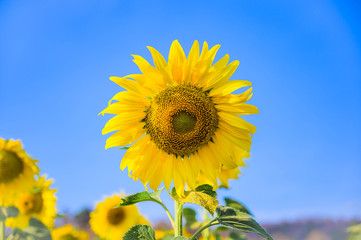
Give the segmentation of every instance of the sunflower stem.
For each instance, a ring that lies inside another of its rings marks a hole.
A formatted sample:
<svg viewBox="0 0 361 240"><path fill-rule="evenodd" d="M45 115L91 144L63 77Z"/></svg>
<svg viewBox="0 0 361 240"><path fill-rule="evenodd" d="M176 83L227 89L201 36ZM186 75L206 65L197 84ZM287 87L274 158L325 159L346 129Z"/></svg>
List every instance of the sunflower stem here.
<svg viewBox="0 0 361 240"><path fill-rule="evenodd" d="M218 222L214 223L216 220L217 219L214 219L211 221L206 225L201 228L196 232L194 234L189 240L195 240L197 236L198 235L204 230L212 226L220 224Z"/></svg>
<svg viewBox="0 0 361 240"><path fill-rule="evenodd" d="M175 230L174 228L175 233L175 237L179 236L183 236L182 227L182 218L183 204L177 201L175 201Z"/></svg>
<svg viewBox="0 0 361 240"><path fill-rule="evenodd" d="M168 216L173 228L175 228L175 222L172 215L171 214L168 209L163 203L159 201L160 202L156 202L159 203L161 205L166 212Z"/></svg>
<svg viewBox="0 0 361 240"><path fill-rule="evenodd" d="M0 240L5 240L5 224L3 220L0 220Z"/></svg>

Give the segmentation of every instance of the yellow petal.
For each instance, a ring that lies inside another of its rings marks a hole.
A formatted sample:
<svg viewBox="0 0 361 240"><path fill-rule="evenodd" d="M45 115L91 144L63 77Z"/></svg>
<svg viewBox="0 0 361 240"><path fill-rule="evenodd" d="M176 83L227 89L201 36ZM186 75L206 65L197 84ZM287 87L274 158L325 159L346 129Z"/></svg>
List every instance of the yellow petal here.
<svg viewBox="0 0 361 240"><path fill-rule="evenodd" d="M108 138L106 142L105 149L107 149L111 147L120 146L124 146L132 143L138 139L143 135L145 134L145 130L140 128L132 128L134 129L129 129L126 131L119 131Z"/></svg>
<svg viewBox="0 0 361 240"><path fill-rule="evenodd" d="M240 94L230 94L223 96L222 95L214 96L212 98L214 103L219 104L237 104L247 102L252 96L252 87L251 87L244 92Z"/></svg>
<svg viewBox="0 0 361 240"><path fill-rule="evenodd" d="M164 171L167 171L167 169L165 169L164 162L165 164L166 153L160 150L159 149L160 155L158 159L154 159L156 166L156 172L154 172L150 179L149 184L150 188L154 190L157 190L162 181L164 177Z"/></svg>
<svg viewBox="0 0 361 240"><path fill-rule="evenodd" d="M109 105L111 104L113 100L130 105L138 105L145 106L149 104L149 100L144 96L137 94L133 92L126 91L122 91L114 95L110 101L109 100Z"/></svg>
<svg viewBox="0 0 361 240"><path fill-rule="evenodd" d="M135 112L131 111L129 112L123 112L115 116L108 121L102 131L102 134L106 134L113 131L120 130L125 130L132 125L137 127L138 128L142 128L143 125L144 127L144 123L139 122L146 117L144 112Z"/></svg>
<svg viewBox="0 0 361 240"><path fill-rule="evenodd" d="M259 111L257 107L253 105L247 104L218 104L220 105L216 105L216 107L218 110L227 112L238 115L244 115L255 114L259 113Z"/></svg>
<svg viewBox="0 0 361 240"><path fill-rule="evenodd" d="M130 171L133 169L134 165L134 163L138 158L140 150L145 148L146 147L146 143L149 142L149 137L150 136L146 135L140 139L133 144L125 153L120 165L121 170L124 170L128 165L128 170Z"/></svg>
<svg viewBox="0 0 361 240"><path fill-rule="evenodd" d="M133 62L138 66L140 70L143 74L149 72L155 72L156 70L152 65L147 62L144 58L138 55L132 55L134 59Z"/></svg>
<svg viewBox="0 0 361 240"><path fill-rule="evenodd" d="M242 87L251 86L252 84L251 82L243 80L231 80L220 86L216 87L210 91L210 96L219 95L225 95L229 94L238 89Z"/></svg>
<svg viewBox="0 0 361 240"><path fill-rule="evenodd" d="M152 55L155 67L160 70L165 68L167 65L167 63L163 56L155 49L153 47L147 46L147 47L151 53L151 55Z"/></svg>
<svg viewBox="0 0 361 240"><path fill-rule="evenodd" d="M172 175L173 163L173 159L176 158L172 155L170 155L165 158L164 169L165 167L165 175L163 180L166 188L167 188L168 192L172 181Z"/></svg>
<svg viewBox="0 0 361 240"><path fill-rule="evenodd" d="M149 89L144 88L136 81L123 77L124 78L112 76L110 79L111 80L120 86L129 91L132 91L139 94L147 96L151 94L151 90L150 92Z"/></svg>
<svg viewBox="0 0 361 240"><path fill-rule="evenodd" d="M239 117L235 115L224 112L219 112L218 114L222 120L235 127L248 130L251 134L254 134L257 128L253 125L250 123L249 123L240 117Z"/></svg>

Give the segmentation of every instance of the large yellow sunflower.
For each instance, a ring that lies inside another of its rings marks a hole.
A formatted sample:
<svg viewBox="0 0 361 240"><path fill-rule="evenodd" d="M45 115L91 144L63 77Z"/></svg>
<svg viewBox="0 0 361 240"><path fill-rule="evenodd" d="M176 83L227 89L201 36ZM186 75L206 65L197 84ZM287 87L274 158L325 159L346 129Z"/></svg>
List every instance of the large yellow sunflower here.
<svg viewBox="0 0 361 240"><path fill-rule="evenodd" d="M148 221L142 216L139 213L136 206L134 205L117 208L113 208L116 206L122 201L120 195L113 195L112 197L108 197L102 202L98 203L94 211L90 213L90 225L92 229L97 235L103 239L108 240L117 240L122 239L123 235L133 226L139 224L144 224L149 225Z"/></svg>
<svg viewBox="0 0 361 240"><path fill-rule="evenodd" d="M31 158L26 153L22 148L21 142L18 140L6 140L0 137L0 206L8 206L13 204L14 198L17 193L21 192L26 191L32 188L35 182L34 175L39 173L39 168L35 165L38 161Z"/></svg>
<svg viewBox="0 0 361 240"><path fill-rule="evenodd" d="M53 180L46 180L46 176L41 176L36 182L32 191L25 192L21 194L17 195L16 200L15 198L14 206L18 208L19 212L18 216L6 219L6 226L13 228L25 228L28 226L30 218L34 217L39 220L50 229L54 226L54 221L56 214L56 204L55 189L50 189L50 186Z"/></svg>
<svg viewBox="0 0 361 240"><path fill-rule="evenodd" d="M83 231L79 231L75 229L74 228L72 225L68 224L61 227L53 229L51 232L52 238L54 240L87 240L89 239L89 235L87 232Z"/></svg>
<svg viewBox="0 0 361 240"><path fill-rule="evenodd" d="M130 174L135 180L139 179L145 186L149 184L150 188L156 190L163 181L168 190L172 181L178 194L182 194L186 185L193 190L199 183L198 179L201 173L216 187L219 169L232 169L243 165L243 158L250 151L251 143L251 137L257 128L237 115L242 115L258 113L258 109L254 106L245 103L252 97L252 87L240 94L231 94L238 88L251 86L250 81L238 80L229 80L240 62L234 61L228 64L229 58L227 54L212 66L219 44L209 50L206 41L201 52L197 40L193 45L187 58L177 40L171 44L168 63L159 52L152 47L148 47L152 55L155 68L142 57L134 55L134 61L139 67L142 74L134 74L123 77L111 77L110 79L128 91L119 92L111 100L108 107L100 113L117 114L108 121L101 133L105 134L117 131L107 139L105 148L132 144L125 154L120 166L123 171L127 167Z"/></svg>

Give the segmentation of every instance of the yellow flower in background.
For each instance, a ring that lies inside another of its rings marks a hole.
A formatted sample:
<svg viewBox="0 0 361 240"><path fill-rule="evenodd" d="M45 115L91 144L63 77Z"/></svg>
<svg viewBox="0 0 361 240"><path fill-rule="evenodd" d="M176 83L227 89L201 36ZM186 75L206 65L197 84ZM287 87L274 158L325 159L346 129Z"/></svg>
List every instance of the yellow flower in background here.
<svg viewBox="0 0 361 240"><path fill-rule="evenodd" d="M14 206L18 208L19 213L17 217L13 217L6 219L6 226L13 228L25 228L28 226L30 218L34 217L39 220L50 229L54 226L54 221L56 214L56 204L55 189L50 189L50 186L53 180L46 180L46 176L41 176L36 182L32 191L25 192L17 196L14 202Z"/></svg>
<svg viewBox="0 0 361 240"><path fill-rule="evenodd" d="M130 174L135 180L139 179L146 187L147 183L155 191L163 181L168 190L172 181L178 194L182 194L186 185L193 190L199 182L199 176L202 174L216 187L219 169L233 169L243 165L243 156L247 155L251 146L251 137L257 128L237 115L242 115L258 113L258 109L254 106L245 103L252 97L252 87L240 94L231 94L237 89L251 86L250 81L238 80L228 81L240 63L236 60L228 64L229 58L228 54L212 65L213 61L220 44L210 49L205 41L201 54L197 40L193 45L187 58L178 41L173 41L167 62L159 52L152 47L148 47L152 55L155 67L149 64L144 58L134 55L134 60L143 74L134 74L123 77L111 77L110 79L128 91L119 92L111 100L108 107L100 113L117 114L108 121L101 133L105 134L117 131L107 139L105 148L132 144L125 154L120 166L123 171L127 167Z"/></svg>
<svg viewBox="0 0 361 240"><path fill-rule="evenodd" d="M74 228L72 225L68 224L61 227L53 229L51 232L52 238L54 240L87 240L89 239L89 235L87 232L83 231L79 231L75 229Z"/></svg>
<svg viewBox="0 0 361 240"><path fill-rule="evenodd" d="M117 208L113 208L122 202L121 196L117 195L113 195L112 197L108 197L102 202L98 203L94 211L90 213L90 225L95 234L96 234L101 238L107 240L117 240L122 239L123 235L133 226L138 224L142 224L149 225L148 221L144 217L140 215L136 206L134 205Z"/></svg>
<svg viewBox="0 0 361 240"><path fill-rule="evenodd" d="M0 206L8 206L13 204L14 198L17 193L29 190L33 187L35 180L34 175L39 173L39 168L35 165L38 161L31 158L22 148L21 142L18 140L6 140L0 137Z"/></svg>

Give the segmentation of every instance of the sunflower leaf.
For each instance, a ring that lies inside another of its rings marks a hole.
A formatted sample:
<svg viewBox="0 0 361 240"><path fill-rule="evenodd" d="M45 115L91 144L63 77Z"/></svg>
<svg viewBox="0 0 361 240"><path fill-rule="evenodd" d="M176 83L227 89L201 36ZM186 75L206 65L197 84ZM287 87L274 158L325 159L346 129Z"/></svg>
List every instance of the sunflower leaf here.
<svg viewBox="0 0 361 240"><path fill-rule="evenodd" d="M136 225L132 227L124 234L123 240L156 240L155 236L155 232L151 226L145 225Z"/></svg>
<svg viewBox="0 0 361 240"><path fill-rule="evenodd" d="M14 229L12 234L8 237L8 240L21 240L25 239L28 240L52 240L51 235L49 230L43 223L36 219L32 217L29 221L29 225L28 227L24 229L20 229L16 228Z"/></svg>
<svg viewBox="0 0 361 240"><path fill-rule="evenodd" d="M247 240L247 237L241 233L236 231L232 231L229 235L230 236L228 236L230 240Z"/></svg>
<svg viewBox="0 0 361 240"><path fill-rule="evenodd" d="M7 218L10 217L16 217L19 213L18 209L15 207L0 207L0 220L3 221Z"/></svg>
<svg viewBox="0 0 361 240"><path fill-rule="evenodd" d="M174 188L173 187L172 192L171 194L174 199L182 204L189 203L193 203L201 206L207 210L211 215L213 215L218 205L218 202L216 198L216 193L217 192L213 191L212 186L208 185L209 184L205 184L198 187L193 191L193 190L184 192L184 196L178 196Z"/></svg>
<svg viewBox="0 0 361 240"><path fill-rule="evenodd" d="M253 215L247 207L243 204L233 199L229 198L224 198L227 208L228 207L234 208L240 211L241 212L245 213L251 216L253 216Z"/></svg>
<svg viewBox="0 0 361 240"><path fill-rule="evenodd" d="M196 211L194 209L190 208L183 208L183 215L185 219L185 224L184 226L188 228L192 226L193 224L197 222L196 215Z"/></svg>
<svg viewBox="0 0 361 240"><path fill-rule="evenodd" d="M114 208L116 208L131 205L141 202L148 201L153 201L159 203L161 203L161 201L159 197L160 193L165 189L163 188L153 192L149 193L146 191L141 192L130 195L123 198L122 197L122 202Z"/></svg>
<svg viewBox="0 0 361 240"><path fill-rule="evenodd" d="M218 214L217 220L221 225L234 229L244 232L250 232L255 233L269 240L273 240L273 239L255 220L249 215L238 210L234 208L228 207L220 206L216 208L217 216Z"/></svg>
<svg viewBox="0 0 361 240"><path fill-rule="evenodd" d="M187 238L182 236L178 236L178 237L173 238L170 240L187 240Z"/></svg>

